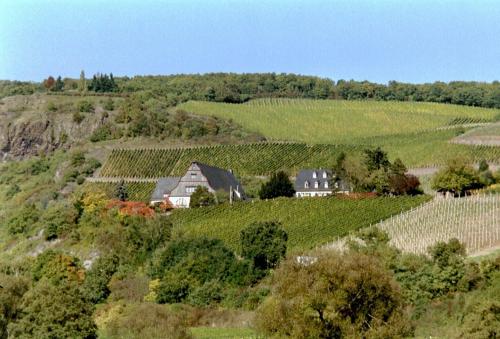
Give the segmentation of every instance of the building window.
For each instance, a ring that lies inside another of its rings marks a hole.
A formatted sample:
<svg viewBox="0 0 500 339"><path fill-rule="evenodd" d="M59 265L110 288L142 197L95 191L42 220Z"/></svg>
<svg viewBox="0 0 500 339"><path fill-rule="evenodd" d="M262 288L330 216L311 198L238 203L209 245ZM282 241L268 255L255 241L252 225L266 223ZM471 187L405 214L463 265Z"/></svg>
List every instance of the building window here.
<svg viewBox="0 0 500 339"><path fill-rule="evenodd" d="M196 172L192 172L190 173L191 179L195 179L197 176Z"/></svg>
<svg viewBox="0 0 500 339"><path fill-rule="evenodd" d="M196 190L196 186L186 186L185 190L187 194L188 193L192 193Z"/></svg>
<svg viewBox="0 0 500 339"><path fill-rule="evenodd" d="M307 181L305 181L304 186L305 188L309 188L309 182Z"/></svg>
<svg viewBox="0 0 500 339"><path fill-rule="evenodd" d="M314 186L314 188L319 188L319 182L317 181L315 181Z"/></svg>
<svg viewBox="0 0 500 339"><path fill-rule="evenodd" d="M328 186L328 182L325 182L324 184L324 188L328 188L329 184Z"/></svg>
<svg viewBox="0 0 500 339"><path fill-rule="evenodd" d="M326 180L327 176L327 172L325 172L327 171L323 172L323 178L325 178Z"/></svg>
<svg viewBox="0 0 500 339"><path fill-rule="evenodd" d="M312 175L313 178L317 178L317 174L315 170Z"/></svg>

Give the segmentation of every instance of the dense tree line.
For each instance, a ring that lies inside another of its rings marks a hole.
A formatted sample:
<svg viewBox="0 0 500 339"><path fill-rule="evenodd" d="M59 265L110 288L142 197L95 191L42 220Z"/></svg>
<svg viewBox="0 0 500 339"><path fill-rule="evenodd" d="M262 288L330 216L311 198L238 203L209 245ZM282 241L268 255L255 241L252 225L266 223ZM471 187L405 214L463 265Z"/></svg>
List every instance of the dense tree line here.
<svg viewBox="0 0 500 339"><path fill-rule="evenodd" d="M77 89L100 93L118 92L123 93L148 92L157 97L166 98L171 106L189 100L201 100L232 103L241 103L255 98L270 97L325 99L434 102L494 108L500 108L500 82L496 81L490 83L480 82L455 81L447 83L438 81L433 83L415 84L392 81L386 84L379 84L367 81L342 80L334 81L328 78L280 73L250 73L246 74L226 73L189 74L159 76L142 76L114 78L112 74L95 74L92 79L86 80L83 70L79 80L65 78L56 80L51 76L41 83L13 81L0 81L0 97L19 94L28 94L45 91L49 86L51 91L73 91Z"/></svg>
<svg viewBox="0 0 500 339"><path fill-rule="evenodd" d="M385 101L409 101L432 102L494 108L500 108L500 84L497 80L492 83L455 81L450 83L438 82L422 84L413 84L391 81L387 84L379 84L366 81L340 80L336 83L335 90L335 97L340 99L353 100L365 100L369 99Z"/></svg>

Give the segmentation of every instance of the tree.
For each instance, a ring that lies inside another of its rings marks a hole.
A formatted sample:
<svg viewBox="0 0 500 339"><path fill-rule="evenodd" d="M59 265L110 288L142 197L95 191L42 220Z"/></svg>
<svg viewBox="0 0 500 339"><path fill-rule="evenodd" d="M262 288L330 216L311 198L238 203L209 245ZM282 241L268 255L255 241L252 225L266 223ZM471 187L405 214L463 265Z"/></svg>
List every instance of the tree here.
<svg viewBox="0 0 500 339"><path fill-rule="evenodd" d="M259 194L260 199L272 199L278 197L291 197L295 194L295 190L287 174L283 171L279 171L279 172L272 174L270 180L262 185Z"/></svg>
<svg viewBox="0 0 500 339"><path fill-rule="evenodd" d="M54 87L54 91L59 92L63 91L64 87L64 83L61 78L61 76L58 76L56 81L55 82Z"/></svg>
<svg viewBox="0 0 500 339"><path fill-rule="evenodd" d="M388 159L387 153L383 151L380 147L378 147L374 150L367 149L364 151L365 155L365 162L369 171L372 171L382 169L387 170L390 165L390 163Z"/></svg>
<svg viewBox="0 0 500 339"><path fill-rule="evenodd" d="M49 91L53 90L55 83L55 79L51 76L48 77L48 78L44 80L43 84L45 88Z"/></svg>
<svg viewBox="0 0 500 339"><path fill-rule="evenodd" d="M98 258L86 275L82 288L82 294L87 300L95 304L105 301L110 293L108 285L113 275L117 270L119 262L119 258L115 255L112 255Z"/></svg>
<svg viewBox="0 0 500 339"><path fill-rule="evenodd" d="M119 183L116 189L115 196L117 199L123 202L127 201L128 197L128 193L127 188L123 179L119 182Z"/></svg>
<svg viewBox="0 0 500 339"><path fill-rule="evenodd" d="M373 338L408 337L412 335L411 325L405 314L403 300L398 286L392 278L391 274L377 258L360 253L341 254L331 251L318 254L314 263L300 264L294 259L286 261L274 274L275 284L271 295L257 311L256 322L258 329L266 335L278 337L311 338L341 338L348 337Z"/></svg>
<svg viewBox="0 0 500 339"><path fill-rule="evenodd" d="M73 283L65 283L55 286L46 279L42 279L29 291L23 297L21 305L19 318L13 323L9 324L9 336L17 338L97 338L96 332L97 328L92 318L93 310L93 305L86 302L81 296L77 285Z"/></svg>
<svg viewBox="0 0 500 339"><path fill-rule="evenodd" d="M87 90L87 86L86 81L85 74L84 70L81 70L78 86L79 93L80 92L85 92Z"/></svg>
<svg viewBox="0 0 500 339"><path fill-rule="evenodd" d="M439 171L432 179L432 188L437 190L439 192L449 192L456 196L463 194L470 190L480 188L483 186L476 170L467 164L461 159L452 159L445 168Z"/></svg>
<svg viewBox="0 0 500 339"><path fill-rule="evenodd" d="M190 198L190 205L189 203L190 208L205 207L205 206L214 205L216 201L214 195L208 191L208 188L203 186L197 186Z"/></svg>
<svg viewBox="0 0 500 339"><path fill-rule="evenodd" d="M288 235L282 228L280 223L272 221L270 222L256 222L251 224L241 231L240 236L240 240L243 257L252 261L255 267L262 270L266 270L277 266L281 259L285 257L287 246Z"/></svg>

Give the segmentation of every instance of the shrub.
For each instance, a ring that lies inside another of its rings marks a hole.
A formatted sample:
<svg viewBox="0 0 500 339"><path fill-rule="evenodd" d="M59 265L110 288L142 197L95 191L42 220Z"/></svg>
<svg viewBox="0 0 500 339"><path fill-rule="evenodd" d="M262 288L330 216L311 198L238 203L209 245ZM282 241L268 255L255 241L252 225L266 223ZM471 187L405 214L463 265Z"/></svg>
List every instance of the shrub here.
<svg viewBox="0 0 500 339"><path fill-rule="evenodd" d="M104 109L109 111L113 111L115 107L114 102L112 98L107 98L104 104Z"/></svg>
<svg viewBox="0 0 500 339"><path fill-rule="evenodd" d="M73 115L73 121L78 124L80 124L85 118L85 116L79 112L74 112Z"/></svg>
<svg viewBox="0 0 500 339"><path fill-rule="evenodd" d="M40 212L37 207L33 204L26 204L8 219L7 224L8 230L10 234L26 233L36 225L40 218Z"/></svg>
<svg viewBox="0 0 500 339"><path fill-rule="evenodd" d="M29 291L23 296L20 315L17 320L9 325L9 336L19 338L97 338L96 334L97 328L92 318L93 308L91 304L86 303L80 295L78 288L75 284L65 282L56 287L46 279L42 279Z"/></svg>
<svg viewBox="0 0 500 339"><path fill-rule="evenodd" d="M483 186L476 170L470 166L468 166L462 159L455 159L450 161L446 167L438 172L432 179L432 188L440 192L449 192L455 195L465 194L469 190L480 188Z"/></svg>
<svg viewBox="0 0 500 339"><path fill-rule="evenodd" d="M98 258L86 275L82 288L82 293L85 299L95 304L105 301L110 292L108 285L114 273L117 271L119 263L119 258L115 255L112 255Z"/></svg>
<svg viewBox="0 0 500 339"><path fill-rule="evenodd" d="M190 202L189 207L192 208L204 207L212 205L214 205L216 201L214 195L208 191L208 188L203 186L198 186L193 193L190 198Z"/></svg>
<svg viewBox="0 0 500 339"><path fill-rule="evenodd" d="M275 272L273 293L257 311L256 325L266 335L280 337L284 336L306 338L377 337L404 337L411 336L413 331L405 314L403 301L398 286L393 280L391 274L376 258L358 253L340 254L333 252L318 255L316 263L300 264L293 260L287 261Z"/></svg>
<svg viewBox="0 0 500 339"><path fill-rule="evenodd" d="M192 338L185 323L185 317L178 313L174 313L164 306L147 303L139 303L137 304L125 304L123 308L119 311L119 315L112 318L106 325L103 331L106 338L136 338L167 339L183 339Z"/></svg>
<svg viewBox="0 0 500 339"><path fill-rule="evenodd" d="M285 257L286 251L286 245L288 238L287 233L282 229L281 224L274 222L258 222L251 224L241 231L240 235L240 239L243 257L252 261L255 267L259 269L265 270L276 267L281 259Z"/></svg>
<svg viewBox="0 0 500 339"><path fill-rule="evenodd" d="M89 113L93 111L94 109L93 103L87 100L81 100L76 103L77 108L78 112L85 112Z"/></svg>

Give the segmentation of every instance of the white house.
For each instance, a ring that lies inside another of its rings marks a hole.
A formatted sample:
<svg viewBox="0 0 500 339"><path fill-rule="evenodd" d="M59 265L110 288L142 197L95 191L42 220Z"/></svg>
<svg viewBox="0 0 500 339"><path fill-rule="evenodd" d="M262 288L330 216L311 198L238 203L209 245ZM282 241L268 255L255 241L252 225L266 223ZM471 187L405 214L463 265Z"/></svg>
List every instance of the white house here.
<svg viewBox="0 0 500 339"><path fill-rule="evenodd" d="M331 171L323 169L306 169L299 172L296 178L295 183L296 197L305 197L326 196L332 194L334 191L340 193L349 193L348 185L343 180L332 180L336 178L333 176Z"/></svg>
<svg viewBox="0 0 500 339"><path fill-rule="evenodd" d="M197 162L192 162L184 176L180 177L173 177L161 178L158 182L151 198L152 204L169 200L174 207L189 207L190 197L198 186L206 187L210 193L214 193L218 191L224 191L233 199L244 199L245 195L241 186L231 171L226 170Z"/></svg>

